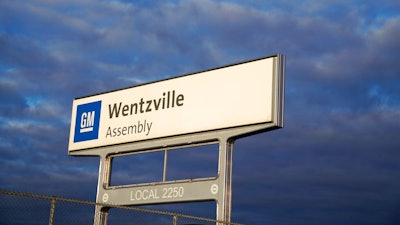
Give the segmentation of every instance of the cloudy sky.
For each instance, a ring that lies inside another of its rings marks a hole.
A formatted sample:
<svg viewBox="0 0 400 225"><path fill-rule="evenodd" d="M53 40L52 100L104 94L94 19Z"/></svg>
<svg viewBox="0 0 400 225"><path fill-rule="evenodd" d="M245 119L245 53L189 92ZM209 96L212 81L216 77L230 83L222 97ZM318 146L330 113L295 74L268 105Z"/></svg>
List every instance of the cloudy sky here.
<svg viewBox="0 0 400 225"><path fill-rule="evenodd" d="M318 1L314 0L296 1L227 0L223 1L196 0L182 1L155 1L37 0L33 1L3 0L0 5L0 188L4 189L90 200L95 200L99 159L95 157L72 157L67 154L72 102L74 98L158 80L279 53L286 55L285 128L241 139L236 142L234 154L232 221L246 224L303 225L331 225L336 224L359 225L394 225L400 222L400 3L396 1L361 1L356 0ZM115 174L116 179L124 177L125 168L132 167L136 174L146 174L152 165L133 167L131 162L121 161L120 173Z"/></svg>

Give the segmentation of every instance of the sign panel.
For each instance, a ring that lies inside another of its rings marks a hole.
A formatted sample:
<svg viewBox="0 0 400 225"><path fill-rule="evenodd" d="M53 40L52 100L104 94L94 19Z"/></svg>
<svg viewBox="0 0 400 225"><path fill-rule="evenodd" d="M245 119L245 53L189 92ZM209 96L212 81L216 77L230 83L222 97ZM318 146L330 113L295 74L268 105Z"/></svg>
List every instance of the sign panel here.
<svg viewBox="0 0 400 225"><path fill-rule="evenodd" d="M197 182L184 182L152 185L132 187L124 187L116 189L102 189L99 194L101 198L99 198L101 203L119 205L138 205L157 204L177 202L206 201L204 200L217 200L221 191L219 188L219 180L215 180L204 180Z"/></svg>
<svg viewBox="0 0 400 225"><path fill-rule="evenodd" d="M220 68L133 87L76 99L73 102L69 146L69 152L78 150L146 140L177 135L229 128L256 124L273 122L275 110L276 77L278 73L279 55L271 57L264 58Z"/></svg>

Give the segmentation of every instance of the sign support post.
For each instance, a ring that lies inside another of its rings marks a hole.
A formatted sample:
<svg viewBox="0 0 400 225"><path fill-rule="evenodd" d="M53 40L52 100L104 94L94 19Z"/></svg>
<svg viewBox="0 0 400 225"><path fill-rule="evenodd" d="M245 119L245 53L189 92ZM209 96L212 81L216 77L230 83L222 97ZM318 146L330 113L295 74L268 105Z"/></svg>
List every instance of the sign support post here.
<svg viewBox="0 0 400 225"><path fill-rule="evenodd" d="M222 156L219 157L219 165L223 168L220 175L223 183L225 183L222 185L223 189L221 193L220 192L219 200L217 203L217 220L226 222L230 222L231 216L232 194L232 172L233 150L233 141L226 140L221 143Z"/></svg>

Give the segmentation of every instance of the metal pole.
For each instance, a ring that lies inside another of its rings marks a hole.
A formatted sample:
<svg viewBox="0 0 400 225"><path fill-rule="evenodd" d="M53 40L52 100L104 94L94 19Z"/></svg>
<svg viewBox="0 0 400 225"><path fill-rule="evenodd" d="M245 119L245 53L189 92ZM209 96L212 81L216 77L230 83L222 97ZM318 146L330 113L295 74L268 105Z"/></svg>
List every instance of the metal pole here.
<svg viewBox="0 0 400 225"><path fill-rule="evenodd" d="M224 221L224 223L229 223L231 219L231 207L232 185L232 170L233 148L233 141L227 139L229 138L221 139L220 145L219 166L219 177L220 181L219 185L222 190L218 192L219 195L217 203L217 221Z"/></svg>
<svg viewBox="0 0 400 225"><path fill-rule="evenodd" d="M168 151L166 148L164 151L164 160L163 175L163 182L165 182L167 178L167 171Z"/></svg>
<svg viewBox="0 0 400 225"><path fill-rule="evenodd" d="M56 201L55 197L52 197L51 202L50 212L49 221L49 225L53 225L54 221L55 207Z"/></svg>
<svg viewBox="0 0 400 225"><path fill-rule="evenodd" d="M102 192L99 190L103 189L103 186L108 184L109 182L111 170L111 159L110 159L105 156L100 156L99 175L98 180L98 184L96 200L97 203L101 202L101 200L103 196L100 196ZM109 208L100 205L96 205L95 210L94 221L94 225L107 225L107 221L108 213Z"/></svg>

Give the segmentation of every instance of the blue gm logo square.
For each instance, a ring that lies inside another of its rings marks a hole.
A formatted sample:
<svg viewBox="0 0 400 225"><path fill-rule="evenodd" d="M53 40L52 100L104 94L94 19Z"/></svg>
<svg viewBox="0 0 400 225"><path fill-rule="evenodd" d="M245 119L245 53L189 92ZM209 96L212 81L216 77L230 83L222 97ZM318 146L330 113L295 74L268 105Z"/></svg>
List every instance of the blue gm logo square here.
<svg viewBox="0 0 400 225"><path fill-rule="evenodd" d="M85 104L78 105L77 108L76 120L75 125L74 142L80 142L89 140L93 140L98 138L100 118L101 106L101 101L96 101L98 102L93 102Z"/></svg>

